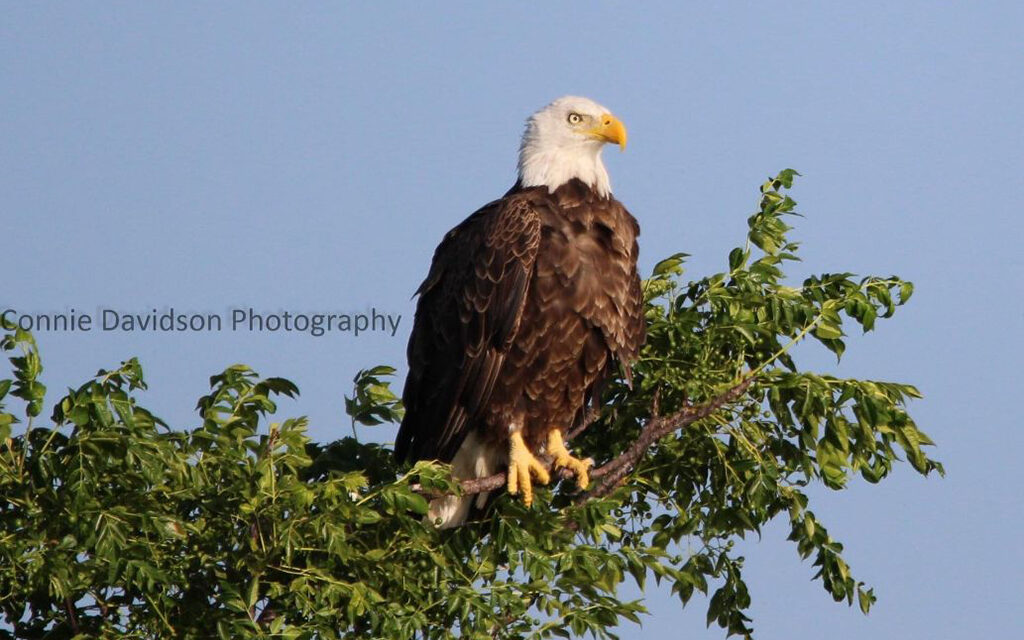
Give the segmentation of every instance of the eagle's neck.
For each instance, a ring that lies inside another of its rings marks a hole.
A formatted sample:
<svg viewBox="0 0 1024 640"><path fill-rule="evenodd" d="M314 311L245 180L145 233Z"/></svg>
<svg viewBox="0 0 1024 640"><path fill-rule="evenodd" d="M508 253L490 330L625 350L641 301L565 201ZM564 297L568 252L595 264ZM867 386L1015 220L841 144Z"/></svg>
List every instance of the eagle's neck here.
<svg viewBox="0 0 1024 640"><path fill-rule="evenodd" d="M601 159L601 144L589 141L568 147L545 148L527 137L521 146L518 168L520 184L524 187L545 186L551 192L575 178L590 186L599 196L607 198L611 193L610 179Z"/></svg>

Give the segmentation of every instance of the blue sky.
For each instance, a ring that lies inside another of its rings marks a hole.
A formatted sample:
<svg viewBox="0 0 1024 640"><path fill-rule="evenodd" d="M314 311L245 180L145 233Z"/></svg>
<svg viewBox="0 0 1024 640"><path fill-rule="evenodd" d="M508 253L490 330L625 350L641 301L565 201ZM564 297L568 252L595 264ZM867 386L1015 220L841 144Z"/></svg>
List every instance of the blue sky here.
<svg viewBox="0 0 1024 640"><path fill-rule="evenodd" d="M760 637L905 638L1004 637L1020 625L1019 579L1024 557L1016 537L1024 525L1016 466L1024 440L1016 414L1023 324L1020 206L1024 195L1024 10L1016 3L724 3L715 7L624 3L480 5L362 4L4 3L0 30L0 204L6 273L0 304L29 312L166 309L226 314L233 308L403 315L396 337L383 333L315 337L299 333L40 333L50 396L130 356L141 358L151 386L143 401L176 427L195 427L194 405L210 375L237 361L298 382L303 397L281 405L281 416L309 414L314 438L328 441L350 432L341 401L357 369L379 363L396 364L401 374L415 291L441 234L513 182L516 150L524 117L560 94L586 94L613 109L630 128L630 149L605 153L616 193L640 220L642 270L676 250L693 254L687 268L695 275L723 268L728 250L740 243L762 179L787 166L802 172L793 194L806 217L796 222L804 259L793 276L835 270L906 277L918 286L911 303L865 338L853 338L841 366L813 347L799 351L804 363L836 374L913 382L926 394L911 412L940 445L934 454L947 465L947 478L922 480L907 469L878 486L857 485L842 494L819 490L816 513L844 543L855 573L875 586L880 600L869 617L830 601L777 526L743 546ZM650 590L644 631L655 637L721 638L719 629L704 630L705 601L681 611L666 591ZM387 441L393 430L364 434Z"/></svg>

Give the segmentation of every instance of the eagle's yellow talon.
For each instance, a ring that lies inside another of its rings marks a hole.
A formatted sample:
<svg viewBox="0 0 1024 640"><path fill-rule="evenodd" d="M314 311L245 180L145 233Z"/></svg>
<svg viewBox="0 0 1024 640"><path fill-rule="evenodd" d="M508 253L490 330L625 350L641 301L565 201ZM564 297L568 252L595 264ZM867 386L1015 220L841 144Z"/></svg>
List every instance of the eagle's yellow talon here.
<svg viewBox="0 0 1024 640"><path fill-rule="evenodd" d="M567 468L575 475L577 486L584 491L589 485L589 469L594 463L592 458L581 459L573 457L566 447L559 429L553 429L548 433L547 453L553 457L553 468Z"/></svg>
<svg viewBox="0 0 1024 640"><path fill-rule="evenodd" d="M523 502L526 506L531 506L533 499L533 478L540 484L546 484L550 483L550 477L546 469L528 449L519 431L513 431L510 436L510 451L507 478L507 490L512 495L517 495L521 490Z"/></svg>

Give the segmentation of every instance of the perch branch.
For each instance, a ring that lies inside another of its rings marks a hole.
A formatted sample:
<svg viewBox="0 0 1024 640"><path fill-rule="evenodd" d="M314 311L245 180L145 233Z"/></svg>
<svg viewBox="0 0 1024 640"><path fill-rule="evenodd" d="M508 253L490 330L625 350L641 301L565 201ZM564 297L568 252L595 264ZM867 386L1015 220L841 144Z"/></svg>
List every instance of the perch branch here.
<svg viewBox="0 0 1024 640"><path fill-rule="evenodd" d="M581 495L579 501L607 496L620 484L647 450L662 437L708 416L724 405L741 397L756 377L751 375L703 405L696 406L687 404L678 411L667 416L657 415L657 395L652 407L652 416L645 425L640 435L627 450L604 465L590 471L590 479L599 481L594 489ZM504 471L490 476L462 481L460 485L463 495L471 495L502 488L506 483L507 476ZM570 438L579 434L597 419L600 412L593 408L588 410L580 424L570 434ZM557 474L562 478L569 478L573 475L568 470L560 469ZM414 484L413 490L420 490Z"/></svg>

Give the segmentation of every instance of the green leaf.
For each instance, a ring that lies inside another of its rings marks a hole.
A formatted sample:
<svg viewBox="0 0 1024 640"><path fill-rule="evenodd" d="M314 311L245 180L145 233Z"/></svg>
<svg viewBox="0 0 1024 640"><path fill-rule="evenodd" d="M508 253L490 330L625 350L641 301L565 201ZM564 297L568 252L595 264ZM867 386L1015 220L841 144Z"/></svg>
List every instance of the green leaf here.
<svg viewBox="0 0 1024 640"><path fill-rule="evenodd" d="M822 321L816 327L814 331L815 336L821 339L836 339L843 336L841 329L836 325L830 322Z"/></svg>
<svg viewBox="0 0 1024 640"><path fill-rule="evenodd" d="M676 253L660 261L655 266L652 273L655 276L664 276L672 274L682 274L683 270L681 266L685 259L690 254L682 253Z"/></svg>
<svg viewBox="0 0 1024 640"><path fill-rule="evenodd" d="M867 614L874 603L876 599L873 593L873 589L869 589L865 590L858 586L857 590L859 606L863 614Z"/></svg>

